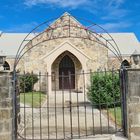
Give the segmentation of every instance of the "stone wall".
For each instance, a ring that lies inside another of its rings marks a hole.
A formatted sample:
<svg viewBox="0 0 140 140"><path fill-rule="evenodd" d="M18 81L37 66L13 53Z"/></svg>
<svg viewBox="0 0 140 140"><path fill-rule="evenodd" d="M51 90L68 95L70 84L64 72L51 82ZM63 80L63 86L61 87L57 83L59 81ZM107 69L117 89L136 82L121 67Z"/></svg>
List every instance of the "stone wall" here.
<svg viewBox="0 0 140 140"><path fill-rule="evenodd" d="M6 57L6 61L9 65L10 67L10 71L13 71L15 59L15 57ZM16 71L23 72L25 70L24 65L24 59L21 59L18 64L16 69L18 70Z"/></svg>
<svg viewBox="0 0 140 140"><path fill-rule="evenodd" d="M92 34L88 31L78 22L73 18L69 19L69 16L65 16L62 18L63 17L60 18L52 24L51 23L51 28L47 28L44 32L37 36L30 42L26 45L26 49L23 51L28 51L25 55L24 59L25 61L25 71L31 72L29 71L39 72L37 71L46 72L48 66L47 66L45 61L50 61L48 60L42 59L52 51L54 50L66 42L70 42L72 45L90 58L86 65L88 70L93 69L91 70L95 71L100 68L107 68L108 56L108 50L104 45L104 43L101 43L94 34ZM70 30L69 28L70 24L71 26ZM53 27L53 32L52 30Z"/></svg>
<svg viewBox="0 0 140 140"><path fill-rule="evenodd" d="M95 42L82 39L72 38L61 38L63 39L52 40L44 42L31 49L31 51L27 52L27 53L24 58L25 62L25 70L30 72L31 71L37 72L39 71L44 72L46 71L42 71L47 69L46 62L50 60L41 59L45 57L44 56L48 55L51 51L55 49L61 45L65 42L69 42L74 46L77 48L86 55L90 57L91 58L87 63L87 69L91 69L94 71L95 71L100 68L107 68L108 57L107 54L107 49L101 45ZM30 49L30 46L29 47Z"/></svg>
<svg viewBox="0 0 140 140"><path fill-rule="evenodd" d="M128 117L127 115L128 121L128 134L129 140L140 140L140 69L129 69L127 70L128 82L128 90L127 107L127 111Z"/></svg>
<svg viewBox="0 0 140 140"><path fill-rule="evenodd" d="M111 70L113 68L117 70L118 69L120 69L121 65L121 63L116 56L109 56L108 59L108 69ZM122 63L125 59L126 60L130 63L131 66L132 61L131 63L130 55L122 55Z"/></svg>
<svg viewBox="0 0 140 140"><path fill-rule="evenodd" d="M8 72L0 72L0 140L12 140L12 133L13 135L12 131L13 129L12 126L12 80L11 80L12 78L10 73Z"/></svg>

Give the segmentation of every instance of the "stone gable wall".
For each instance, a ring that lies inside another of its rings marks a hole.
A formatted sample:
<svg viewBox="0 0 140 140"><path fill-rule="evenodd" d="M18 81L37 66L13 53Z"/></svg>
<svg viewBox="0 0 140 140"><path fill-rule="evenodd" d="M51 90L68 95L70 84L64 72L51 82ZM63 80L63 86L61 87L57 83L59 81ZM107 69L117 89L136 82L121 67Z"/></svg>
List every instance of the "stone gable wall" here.
<svg viewBox="0 0 140 140"><path fill-rule="evenodd" d="M68 15L66 15L61 17L55 21L43 32L35 37L32 41L27 44L26 49L26 50L30 49L27 53L24 58L25 62L26 71L37 71L45 69L47 69L47 67L45 64L44 60L40 58L46 55L53 50L58 47L65 42L69 42L83 53L91 58L87 63L87 69L97 70L99 68L107 68L108 54L108 49L103 46L99 40L99 39L95 33L91 33L91 31L89 31L82 25L72 17ZM34 46L33 48L31 47Z"/></svg>

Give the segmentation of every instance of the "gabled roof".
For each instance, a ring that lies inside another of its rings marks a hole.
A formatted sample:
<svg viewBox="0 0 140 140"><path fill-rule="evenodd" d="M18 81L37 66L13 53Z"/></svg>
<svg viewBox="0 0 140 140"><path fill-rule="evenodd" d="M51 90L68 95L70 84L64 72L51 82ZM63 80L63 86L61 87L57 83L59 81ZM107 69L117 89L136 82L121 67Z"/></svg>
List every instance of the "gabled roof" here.
<svg viewBox="0 0 140 140"><path fill-rule="evenodd" d="M135 50L140 51L140 44L136 37L134 33L111 33L111 35L117 44L120 50L122 55L131 55ZM16 55L16 53L20 44L27 34L28 33L3 33L1 37L0 38L0 51L4 51L2 52L6 55ZM110 51L109 54L109 55L113 55ZM103 34L106 37L109 35ZM34 36L36 35L32 34L30 35Z"/></svg>
<svg viewBox="0 0 140 140"><path fill-rule="evenodd" d="M2 33L1 37L0 38L0 51L4 51L2 52L6 55L12 55L10 56L16 55L16 53L21 43L27 34L28 33ZM34 34L31 34L31 36L34 36Z"/></svg>
<svg viewBox="0 0 140 140"><path fill-rule="evenodd" d="M136 50L140 51L140 44L136 37L134 33L110 33L110 34L113 38L117 44L119 48L122 55L130 55ZM16 55L16 53L21 43L28 33L2 33L0 37L0 51L2 51L6 54L4 55ZM68 25L70 24L74 26L83 27L83 25L77 21L74 17L69 14L70 13L65 12L65 13L53 22L50 26L53 27L64 25ZM106 38L104 39L108 40L110 39L108 35L106 34L101 34ZM32 39L35 35L34 33L33 33L30 35ZM109 50L109 55L114 55L110 52Z"/></svg>
<svg viewBox="0 0 140 140"><path fill-rule="evenodd" d="M140 51L140 44L134 33L110 33L110 34L117 44L122 55L128 55L130 56L135 50ZM108 36L105 34L103 34L106 38L106 40ZM109 54L109 55L113 55L110 51Z"/></svg>

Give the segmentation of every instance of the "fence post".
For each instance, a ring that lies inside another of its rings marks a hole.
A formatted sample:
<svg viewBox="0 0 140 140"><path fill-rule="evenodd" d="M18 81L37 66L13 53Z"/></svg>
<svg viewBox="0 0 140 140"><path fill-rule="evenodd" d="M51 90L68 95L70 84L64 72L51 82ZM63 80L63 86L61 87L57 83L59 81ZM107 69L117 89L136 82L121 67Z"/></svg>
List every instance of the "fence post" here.
<svg viewBox="0 0 140 140"><path fill-rule="evenodd" d="M124 68L123 67L120 71L120 78L121 92L121 100L122 114L122 125L124 133L124 136L128 137L128 128L127 113L127 100L128 90L127 92L128 87L127 74L127 70Z"/></svg>
<svg viewBox="0 0 140 140"><path fill-rule="evenodd" d="M131 140L140 140L140 69L127 69L127 83L128 83L127 87L128 91L127 102L127 115L128 121L127 119L128 123L128 139Z"/></svg>
<svg viewBox="0 0 140 140"><path fill-rule="evenodd" d="M13 115L12 117L13 112L12 97L12 90L13 92L12 83L12 74L9 72L4 71L0 71L0 140L12 140L13 130Z"/></svg>

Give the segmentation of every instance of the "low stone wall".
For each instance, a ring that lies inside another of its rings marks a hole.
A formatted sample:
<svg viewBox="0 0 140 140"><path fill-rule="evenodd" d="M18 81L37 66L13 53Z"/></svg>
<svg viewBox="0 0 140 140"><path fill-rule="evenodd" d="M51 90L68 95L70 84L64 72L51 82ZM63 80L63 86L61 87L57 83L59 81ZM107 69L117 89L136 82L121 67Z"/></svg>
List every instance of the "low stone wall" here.
<svg viewBox="0 0 140 140"><path fill-rule="evenodd" d="M140 140L140 69L128 69L127 72L128 90L127 107L127 111L128 117L127 115L128 121L128 139L131 140Z"/></svg>
<svg viewBox="0 0 140 140"><path fill-rule="evenodd" d="M13 130L12 123L13 122L12 117L13 113L12 108L12 78L11 73L7 72L0 72L0 140L12 140L12 133L13 135L12 130Z"/></svg>

